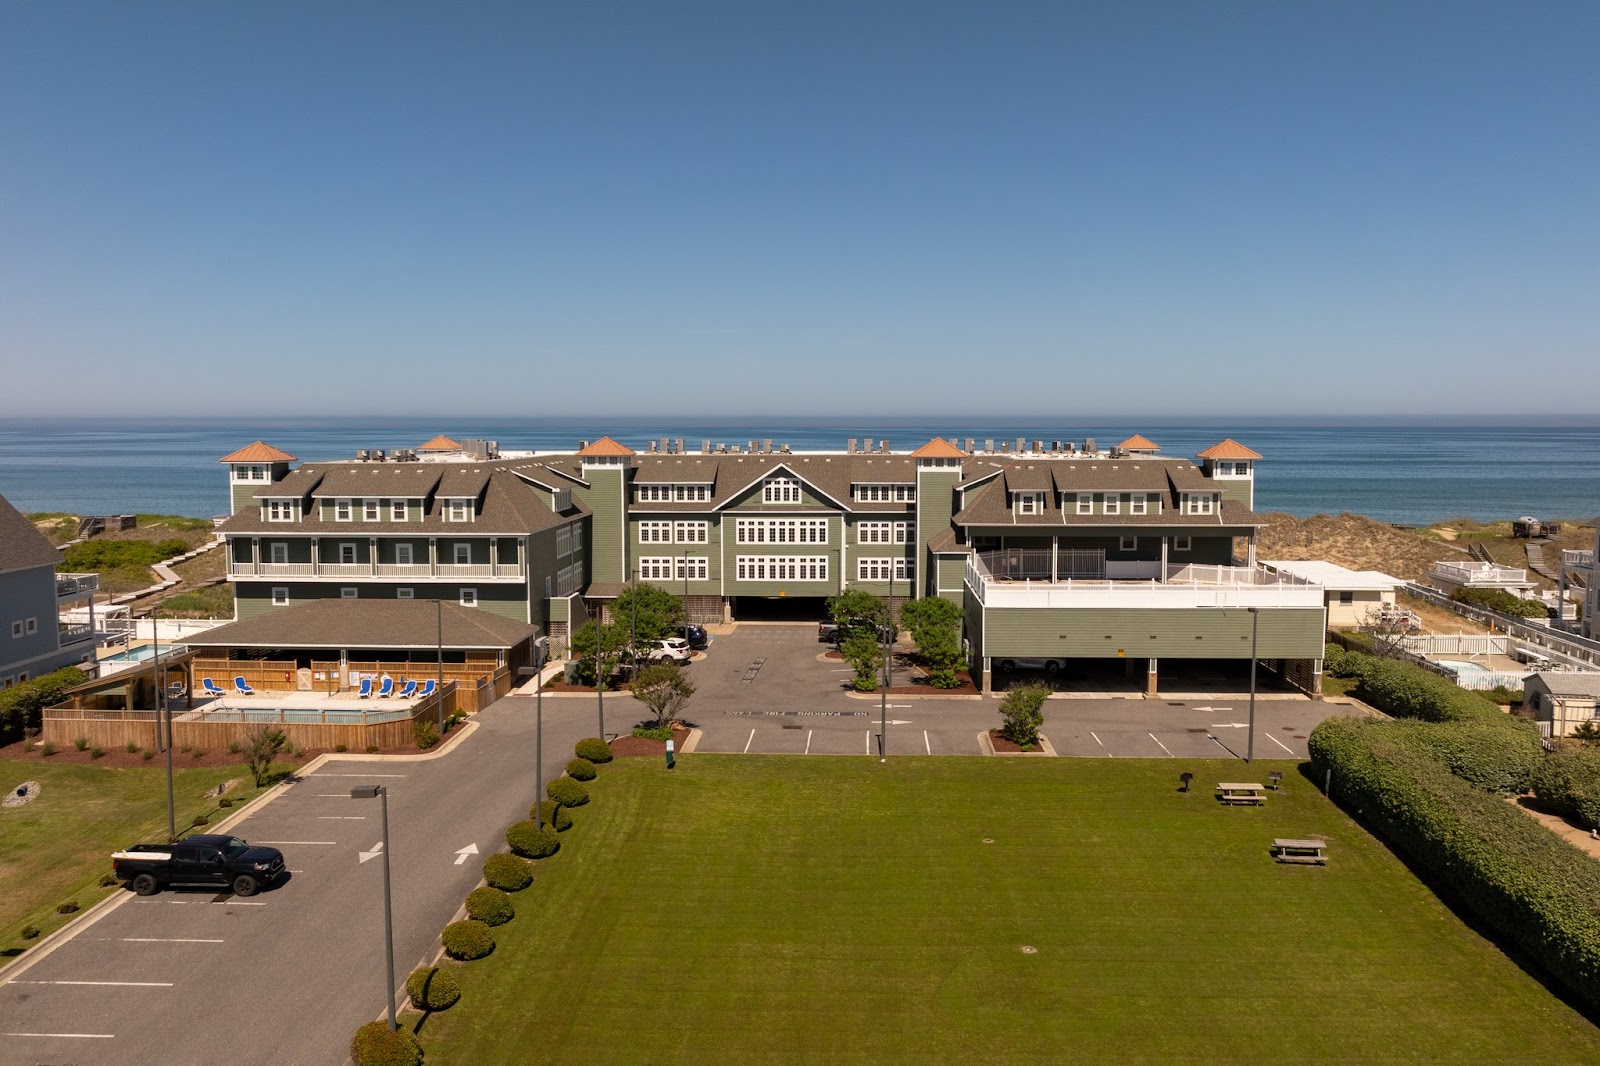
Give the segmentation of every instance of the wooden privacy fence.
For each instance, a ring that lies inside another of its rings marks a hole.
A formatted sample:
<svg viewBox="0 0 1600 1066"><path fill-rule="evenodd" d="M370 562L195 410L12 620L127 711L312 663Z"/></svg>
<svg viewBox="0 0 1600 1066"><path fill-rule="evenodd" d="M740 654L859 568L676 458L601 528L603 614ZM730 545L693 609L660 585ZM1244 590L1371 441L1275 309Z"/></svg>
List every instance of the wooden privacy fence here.
<svg viewBox="0 0 1600 1066"><path fill-rule="evenodd" d="M247 684L259 690L270 691L293 691L297 689L296 675L297 663L293 661L235 660L197 657L193 661L192 667L196 685L205 677L210 677L217 684L229 692L233 691L233 678L243 676Z"/></svg>

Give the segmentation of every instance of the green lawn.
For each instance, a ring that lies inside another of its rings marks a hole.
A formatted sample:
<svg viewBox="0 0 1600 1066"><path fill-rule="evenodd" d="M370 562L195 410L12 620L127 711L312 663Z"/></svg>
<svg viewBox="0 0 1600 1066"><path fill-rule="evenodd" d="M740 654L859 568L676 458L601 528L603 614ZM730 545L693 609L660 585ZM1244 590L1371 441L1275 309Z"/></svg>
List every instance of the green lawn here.
<svg viewBox="0 0 1600 1066"><path fill-rule="evenodd" d="M0 788L13 789L27 779L41 783L39 798L17 808L0 808L0 951L24 946L18 932L27 924L48 932L70 920L55 908L70 899L85 909L112 890L96 886L99 878L110 870L110 852L133 843L164 839L166 831L165 773L161 766L126 768L57 764L33 760L0 760ZM256 793L242 764L224 767L176 769L174 780L175 814L181 834L197 814L213 812L217 804L203 795L224 780L243 778L229 794L236 804Z"/></svg>
<svg viewBox="0 0 1600 1066"><path fill-rule="evenodd" d="M900 758L883 767L866 759L705 756L682 757L673 773L653 759L604 766L559 855L541 864L536 884L513 897L520 916L494 932L499 946L490 958L457 967L464 1000L421 1026L428 1064L643 1062L1374 1062L1600 1062L1600 1032L1456 919L1402 865L1312 789L1287 762L1244 771L1238 763L1067 759ZM1285 771L1285 790L1262 809L1220 809L1210 795L1215 780L1262 777L1272 767ZM1333 860L1327 869L1277 865L1266 854L1273 836L1326 837ZM1182 768L1198 773L1195 795L1175 791Z"/></svg>

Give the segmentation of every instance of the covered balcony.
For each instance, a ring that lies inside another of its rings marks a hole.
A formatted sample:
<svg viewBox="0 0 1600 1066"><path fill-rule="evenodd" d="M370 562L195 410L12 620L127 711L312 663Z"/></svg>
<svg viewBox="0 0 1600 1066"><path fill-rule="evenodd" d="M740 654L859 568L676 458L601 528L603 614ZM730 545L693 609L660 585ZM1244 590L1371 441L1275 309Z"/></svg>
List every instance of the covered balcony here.
<svg viewBox="0 0 1600 1066"><path fill-rule="evenodd" d="M56 593L58 600L77 599L91 595L98 590L98 574L78 574L57 572L56 577Z"/></svg>
<svg viewBox="0 0 1600 1066"><path fill-rule="evenodd" d="M1107 562L1103 552L1008 549L974 553L967 560L967 584L985 607L1080 608L1323 607L1323 587L1296 576L1252 566L1191 565L1165 566L1156 561Z"/></svg>

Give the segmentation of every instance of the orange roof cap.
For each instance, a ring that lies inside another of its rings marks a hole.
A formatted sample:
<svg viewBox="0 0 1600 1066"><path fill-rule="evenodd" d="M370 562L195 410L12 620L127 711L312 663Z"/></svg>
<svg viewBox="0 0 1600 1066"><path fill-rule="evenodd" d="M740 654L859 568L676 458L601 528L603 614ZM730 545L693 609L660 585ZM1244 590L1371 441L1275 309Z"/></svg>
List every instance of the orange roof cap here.
<svg viewBox="0 0 1600 1066"><path fill-rule="evenodd" d="M603 456L607 457L632 456L637 453L608 436L604 436L577 452L581 456Z"/></svg>
<svg viewBox="0 0 1600 1066"><path fill-rule="evenodd" d="M462 449L462 444L444 435L440 434L419 447L417 451L458 451Z"/></svg>
<svg viewBox="0 0 1600 1066"><path fill-rule="evenodd" d="M1263 458L1260 454L1230 438L1197 454L1199 458L1210 459L1256 460Z"/></svg>
<svg viewBox="0 0 1600 1066"><path fill-rule="evenodd" d="M1139 433L1135 434L1119 444L1118 447L1126 451L1160 451L1160 446Z"/></svg>
<svg viewBox="0 0 1600 1066"><path fill-rule="evenodd" d="M268 463L297 461L295 457L259 440L224 457L220 461L226 463Z"/></svg>
<svg viewBox="0 0 1600 1066"><path fill-rule="evenodd" d="M942 437L936 437L911 453L913 457L942 458L951 458L966 457L967 453Z"/></svg>

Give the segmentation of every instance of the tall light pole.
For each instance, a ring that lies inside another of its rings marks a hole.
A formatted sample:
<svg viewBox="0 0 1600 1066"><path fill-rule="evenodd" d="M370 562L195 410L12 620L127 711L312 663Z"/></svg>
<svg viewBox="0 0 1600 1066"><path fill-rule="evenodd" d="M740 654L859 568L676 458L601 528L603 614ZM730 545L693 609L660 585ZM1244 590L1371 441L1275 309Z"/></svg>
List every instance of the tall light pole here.
<svg viewBox="0 0 1600 1066"><path fill-rule="evenodd" d="M595 669L596 677L598 732L599 739L604 740L603 679L601 675L602 656L603 624L599 618L594 623L596 627Z"/></svg>
<svg viewBox="0 0 1600 1066"><path fill-rule="evenodd" d="M544 662L535 644L535 655L538 660L536 679L536 797L534 805L536 827L542 830L542 804L544 797L544 789L542 781L542 677Z"/></svg>
<svg viewBox="0 0 1600 1066"><path fill-rule="evenodd" d="M1252 763L1255 735L1255 716L1257 681L1257 638L1259 609L1255 607L1248 607L1252 623L1251 644L1249 713L1249 735L1247 741L1246 763Z"/></svg>
<svg viewBox="0 0 1600 1066"><path fill-rule="evenodd" d="M885 648L883 687L880 702L880 763L886 762L887 746L887 721L886 716L888 692L892 684L892 661L895 630L893 618L893 562L891 558L888 576L888 614L884 638Z"/></svg>
<svg viewBox="0 0 1600 1066"><path fill-rule="evenodd" d="M438 732L442 739L444 732L444 718L443 714L444 690L442 667L442 596L435 599L436 605L437 674L436 690L436 705L438 721Z"/></svg>
<svg viewBox="0 0 1600 1066"><path fill-rule="evenodd" d="M150 615L152 623L152 643L154 651L152 662L152 679L155 690L157 729L159 733L162 728L163 710L165 705L165 749L167 808L169 833L168 839L176 839L173 781L173 728L170 703L166 701L161 673L158 622L158 606L152 605Z"/></svg>
<svg viewBox="0 0 1600 1066"><path fill-rule="evenodd" d="M383 785L354 786L350 791L351 799L364 799L379 798L381 802L381 828L384 894L386 969L385 997L388 1017L388 1027L391 1032L396 1030L395 984L389 837L387 813L387 791Z"/></svg>

